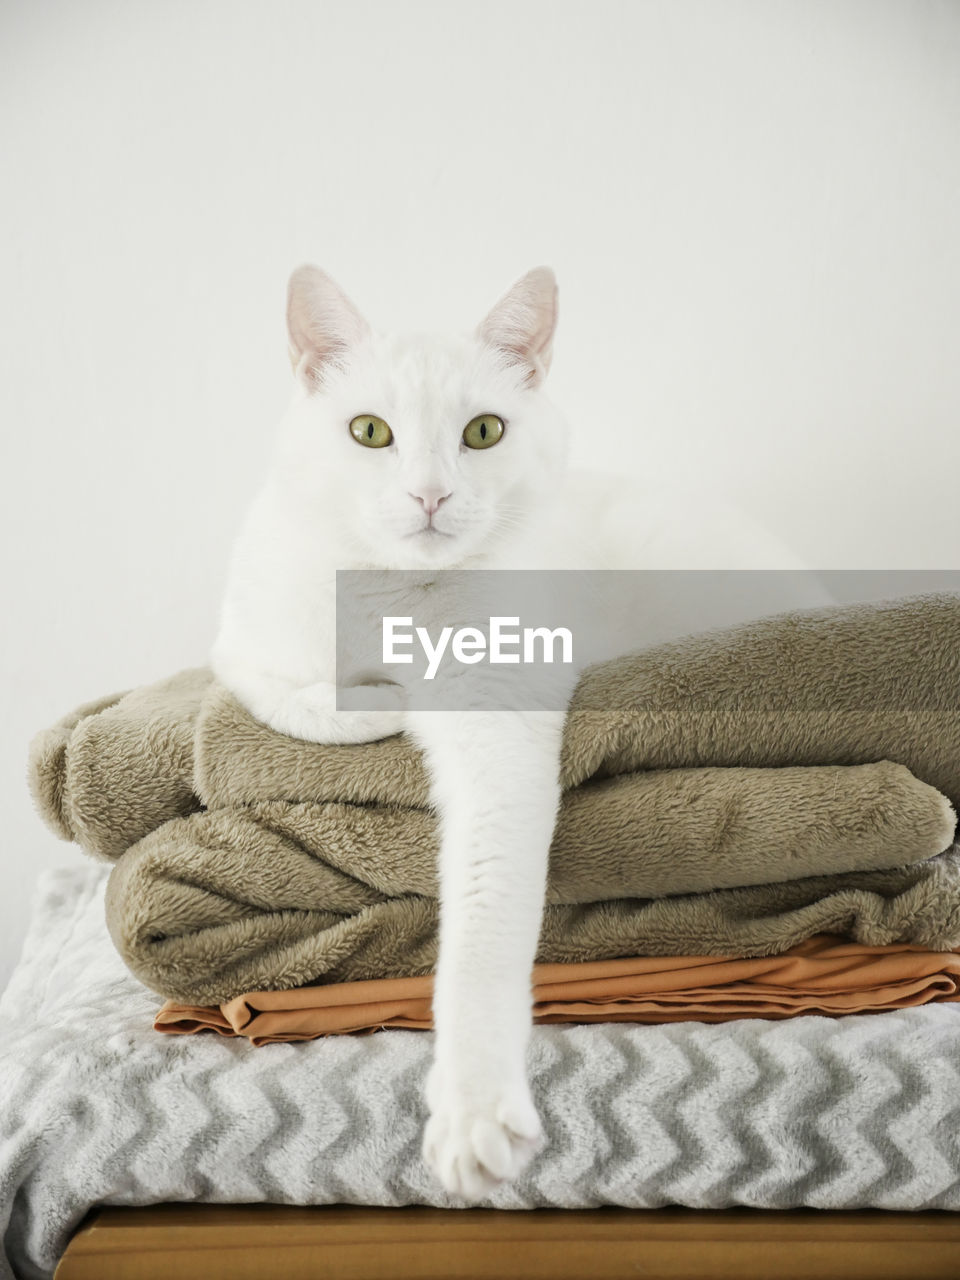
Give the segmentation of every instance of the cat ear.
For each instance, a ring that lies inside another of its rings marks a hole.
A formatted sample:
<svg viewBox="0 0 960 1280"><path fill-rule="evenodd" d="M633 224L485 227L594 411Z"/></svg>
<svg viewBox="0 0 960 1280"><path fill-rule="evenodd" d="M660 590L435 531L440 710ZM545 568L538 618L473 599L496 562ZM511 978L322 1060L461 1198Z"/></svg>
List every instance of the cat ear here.
<svg viewBox="0 0 960 1280"><path fill-rule="evenodd" d="M306 264L293 271L288 284L287 318L290 358L296 375L310 389L314 389L322 377L324 366L341 358L348 349L357 344L369 333L368 325L352 303L327 273L315 266Z"/></svg>
<svg viewBox="0 0 960 1280"><path fill-rule="evenodd" d="M552 357L552 345L558 317L558 286L553 272L549 267L541 266L527 273L499 300L478 327L477 334L482 340L508 353L515 362L528 365L530 370L527 380L535 385L546 376Z"/></svg>

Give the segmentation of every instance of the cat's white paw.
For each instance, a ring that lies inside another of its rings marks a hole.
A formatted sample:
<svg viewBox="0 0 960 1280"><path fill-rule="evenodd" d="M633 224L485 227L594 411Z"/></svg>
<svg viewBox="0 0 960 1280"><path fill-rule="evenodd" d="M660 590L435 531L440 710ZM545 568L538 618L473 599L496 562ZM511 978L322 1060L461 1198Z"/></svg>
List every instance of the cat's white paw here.
<svg viewBox="0 0 960 1280"><path fill-rule="evenodd" d="M434 1067L427 1090L431 1113L424 1132L423 1157L448 1192L470 1200L479 1200L500 1183L516 1178L543 1142L542 1130L537 1112L525 1082L498 1088L495 1083L467 1093L443 1086L441 1078Z"/></svg>
<svg viewBox="0 0 960 1280"><path fill-rule="evenodd" d="M331 738L337 744L358 744L379 741L402 733L405 726L405 716L403 712L376 711L344 711L338 713L333 723Z"/></svg>
<svg viewBox="0 0 960 1280"><path fill-rule="evenodd" d="M384 739L403 732L406 718L403 709L387 710L362 709L366 696L369 705L371 693L382 694L379 705L402 706L403 691L392 685L372 690L363 685L351 691L357 695L353 702L359 709L347 710L337 708L337 688L330 682L319 682L301 688L288 695L265 719L274 729L306 740L332 745L360 744ZM391 690L399 690L395 696Z"/></svg>

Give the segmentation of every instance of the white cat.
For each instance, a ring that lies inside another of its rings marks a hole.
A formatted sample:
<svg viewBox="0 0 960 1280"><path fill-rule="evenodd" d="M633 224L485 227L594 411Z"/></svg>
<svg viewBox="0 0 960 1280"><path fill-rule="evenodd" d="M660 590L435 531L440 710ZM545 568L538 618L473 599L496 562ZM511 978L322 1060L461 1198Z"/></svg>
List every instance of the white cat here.
<svg viewBox="0 0 960 1280"><path fill-rule="evenodd" d="M255 716L283 733L328 744L370 741L406 729L424 750L441 830L441 928L434 1001L436 1051L427 1091L430 1114L423 1154L449 1191L474 1199L520 1171L542 1138L524 1069L530 1024L530 975L539 933L549 846L559 801L558 770L562 715L542 712L408 712L400 688L392 711L380 710L384 690L354 689L351 712L336 709L334 577L337 568L428 569L493 567L712 568L798 566L794 557L746 521L697 503L641 494L629 479L565 474L567 426L544 392L557 318L557 288L549 268L534 269L513 286L470 336L408 337L374 333L329 276L309 265L294 272L289 285L288 330L297 390L282 427L275 459L237 542L211 664L219 678ZM595 424L598 456L617 464L620 424ZM720 606L697 624L733 621ZM666 633L691 629L670 618Z"/></svg>

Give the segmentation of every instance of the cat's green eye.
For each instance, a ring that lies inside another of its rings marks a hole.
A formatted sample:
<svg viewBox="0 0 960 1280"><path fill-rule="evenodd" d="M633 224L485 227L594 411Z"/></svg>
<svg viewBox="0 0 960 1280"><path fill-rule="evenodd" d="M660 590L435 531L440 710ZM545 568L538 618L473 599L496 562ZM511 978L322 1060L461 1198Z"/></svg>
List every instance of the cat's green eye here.
<svg viewBox="0 0 960 1280"><path fill-rule="evenodd" d="M494 415L486 414L477 417L470 421L464 430L462 438L465 445L472 449L484 449L492 447L500 441L504 433L504 423L500 418Z"/></svg>
<svg viewBox="0 0 960 1280"><path fill-rule="evenodd" d="M387 446L393 441L393 434L388 424L381 418L371 415L360 415L350 421L350 431L354 439L360 444L370 448L382 448Z"/></svg>

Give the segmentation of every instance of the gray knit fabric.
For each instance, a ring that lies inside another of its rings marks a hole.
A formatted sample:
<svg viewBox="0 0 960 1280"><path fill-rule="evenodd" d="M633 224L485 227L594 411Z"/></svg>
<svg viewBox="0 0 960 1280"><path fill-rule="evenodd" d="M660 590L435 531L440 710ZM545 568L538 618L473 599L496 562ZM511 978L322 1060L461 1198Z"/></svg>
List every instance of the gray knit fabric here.
<svg viewBox="0 0 960 1280"><path fill-rule="evenodd" d="M0 1056L0 1213L6 1249L0 1275L47 1280L75 1225L93 1203L142 1204L163 1201L454 1205L420 1161L423 1083L432 1047L431 1033L398 1031L261 1047L208 1035L164 1038L150 1027L158 999L129 974L109 942L103 920L104 868L88 865L45 873L23 958L0 1005L5 1036ZM942 1004L872 1015L703 1024L534 1027L530 1055L532 1087L550 1141L527 1171L484 1203L501 1208L687 1205L693 1207L960 1209L960 1005Z"/></svg>

